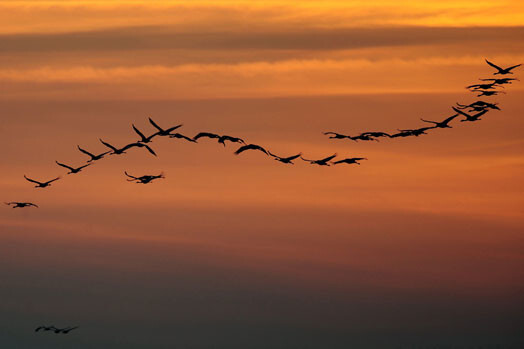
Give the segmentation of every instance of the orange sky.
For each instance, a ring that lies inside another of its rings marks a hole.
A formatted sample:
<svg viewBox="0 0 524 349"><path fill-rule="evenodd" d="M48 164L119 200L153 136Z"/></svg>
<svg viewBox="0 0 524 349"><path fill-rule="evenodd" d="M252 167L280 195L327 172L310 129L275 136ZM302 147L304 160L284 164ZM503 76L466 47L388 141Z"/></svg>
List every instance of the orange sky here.
<svg viewBox="0 0 524 349"><path fill-rule="evenodd" d="M425 136L369 142L329 140L320 133L333 130L348 134L425 126L419 119L441 120L451 115L453 103L479 100L464 88L495 72L484 61L485 57L503 67L524 62L524 5L519 1L401 1L248 1L5 1L0 4L0 146L2 153L0 188L3 201L33 201L40 209L0 209L0 269L5 275L0 308L12 322L0 322L8 331L0 336L0 344L51 347L60 342L39 343L25 337L26 328L44 321L78 322L88 328L66 343L76 348L99 347L165 347L173 338L159 336L154 326L184 329L175 333L186 347L209 348L204 338L194 342L194 333L204 333L220 347L271 347L302 348L328 342L331 347L381 348L385 345L477 345L521 343L511 324L522 318L523 267L524 191L523 83L506 84L506 94L488 99L500 103L502 111L492 111L476 123L454 122L452 129L436 130ZM279 155L302 153L311 159L338 153L340 157L367 156L360 166L315 167L300 161L294 166L283 165L255 152L234 156L235 145L224 147L209 139L193 144L171 139L155 139L156 158L141 150L103 160L78 175L66 175L54 160L78 166L88 159L75 148L77 144L96 153L105 150L98 138L121 145L137 140L130 123L147 133L153 132L147 116L166 126L184 123L179 132L192 136L202 131L230 134L267 147ZM167 179L143 186L126 182L122 171L138 174L165 172ZM22 175L40 179L64 177L48 189L34 189ZM29 287L44 295L68 295L45 305L34 302ZM117 324L145 329L130 335ZM38 273L43 264L52 266L53 272ZM162 309L182 309L172 318ZM420 338L406 343L413 328ZM107 311L102 330L95 323ZM213 334L219 319L226 320L218 327L223 335ZM265 337L252 344L249 337ZM462 321L455 312L468 314ZM485 317L499 325L491 327ZM514 74L522 77L522 66Z"/></svg>

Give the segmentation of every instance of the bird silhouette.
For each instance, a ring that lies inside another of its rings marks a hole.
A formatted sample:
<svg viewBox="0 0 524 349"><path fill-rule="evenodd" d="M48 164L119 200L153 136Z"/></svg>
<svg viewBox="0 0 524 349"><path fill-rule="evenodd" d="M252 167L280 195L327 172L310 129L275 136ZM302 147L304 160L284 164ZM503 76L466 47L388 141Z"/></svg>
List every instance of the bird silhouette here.
<svg viewBox="0 0 524 349"><path fill-rule="evenodd" d="M305 161L310 163L311 164L315 164L321 166L330 166L329 161L336 157L337 155L336 153L332 155L323 159L318 160L314 160L306 159L301 156L300 158Z"/></svg>
<svg viewBox="0 0 524 349"><path fill-rule="evenodd" d="M468 86L466 88L475 90L484 89L495 89L497 86L497 84L493 82L494 83L484 84L476 84Z"/></svg>
<svg viewBox="0 0 524 349"><path fill-rule="evenodd" d="M415 136L417 137L423 134L427 134L425 131L436 128L435 126L431 127L425 127L417 129L402 129L404 130L399 129L400 132L403 133L407 134L409 136ZM390 136L393 138L395 137L393 136L398 137L400 136L394 135ZM403 137L404 136L402 136L399 137Z"/></svg>
<svg viewBox="0 0 524 349"><path fill-rule="evenodd" d="M193 137L193 140L197 141L200 138L204 137L214 139L219 139L220 137L220 135L212 133L206 132L201 132L199 133Z"/></svg>
<svg viewBox="0 0 524 349"><path fill-rule="evenodd" d="M379 140L374 137L370 135L366 133L361 134L357 136L349 137L352 140L356 141L360 140L365 141L375 141L379 142Z"/></svg>
<svg viewBox="0 0 524 349"><path fill-rule="evenodd" d="M39 332L40 330L47 331L53 330L53 331L57 328L53 326L40 326L35 329L35 332Z"/></svg>
<svg viewBox="0 0 524 349"><path fill-rule="evenodd" d="M124 171L125 175L131 179L126 180L128 181L143 184L147 184L153 181L153 180L161 178L165 178L166 177L162 173L158 175L144 175L139 177L133 176Z"/></svg>
<svg viewBox="0 0 524 349"><path fill-rule="evenodd" d="M474 92L479 92L481 93L477 95L477 97L486 96L491 96L496 95L500 93L506 94L505 93L504 91L497 91L479 90L474 90Z"/></svg>
<svg viewBox="0 0 524 349"><path fill-rule="evenodd" d="M490 78L488 79L480 79L478 80L485 81L493 81L494 84L502 85L505 84L512 84L512 81L520 81L519 79L515 78Z"/></svg>
<svg viewBox="0 0 524 349"><path fill-rule="evenodd" d="M57 180L61 178L59 177L55 178L51 180L45 182L41 182L28 178L25 174L24 177L27 181L32 182L38 184L34 187L37 188L44 188L50 186L52 182L56 181Z"/></svg>
<svg viewBox="0 0 524 349"><path fill-rule="evenodd" d="M225 148L225 141L229 141L235 143L241 143L245 145L246 144L243 139L226 135L223 135L219 137L218 142L219 143L223 145Z"/></svg>
<svg viewBox="0 0 524 349"><path fill-rule="evenodd" d="M96 155L93 154L83 149L77 145L78 149L83 153L91 157L91 159L86 162L90 162L98 160L103 158L106 154L110 153L110 151L104 152L100 154Z"/></svg>
<svg viewBox="0 0 524 349"><path fill-rule="evenodd" d="M141 139L137 142L146 143L150 143L153 137L157 136L157 133L155 133L147 137L133 124L132 123L132 127L136 133L140 136Z"/></svg>
<svg viewBox="0 0 524 349"><path fill-rule="evenodd" d="M266 154L267 155L269 155L269 153L262 147L258 145L253 144L249 144L241 147L234 152L235 155L238 155L243 152L249 150L258 150Z"/></svg>
<svg viewBox="0 0 524 349"><path fill-rule="evenodd" d="M349 136L334 132L328 131L330 132L325 132L322 134L327 135L328 135L330 139L342 139L347 138L351 139L351 137Z"/></svg>
<svg viewBox="0 0 524 349"><path fill-rule="evenodd" d="M85 165L81 166L77 168L72 167L64 164L57 161L54 161L60 166L66 168L70 170L71 171L66 174L73 174L81 172L82 169L86 167L91 165L93 163L88 163Z"/></svg>
<svg viewBox="0 0 524 349"><path fill-rule="evenodd" d="M427 123L431 123L435 124L434 128L451 128L453 127L449 126L449 122L451 122L454 118L458 116L458 114L455 114L440 122L438 122L427 120L421 118L422 121Z"/></svg>
<svg viewBox="0 0 524 349"><path fill-rule="evenodd" d="M149 122L159 131L154 135L165 136L169 136L171 132L177 129L182 126L183 126L182 124L171 127L167 129L164 129L159 126L153 121L151 117L149 117Z"/></svg>
<svg viewBox="0 0 524 349"><path fill-rule="evenodd" d="M170 134L170 138L184 139L190 142L196 143L197 141L191 138L186 136L179 133L173 133L175 134Z"/></svg>
<svg viewBox="0 0 524 349"><path fill-rule="evenodd" d="M517 67L521 66L521 64L516 65L506 68L502 68L489 61L486 59L485 58L486 63L491 66L498 70L497 71L497 72L492 75L495 75L499 74L501 75L512 74L514 73L510 71Z"/></svg>
<svg viewBox="0 0 524 349"><path fill-rule="evenodd" d="M476 114L472 115L466 113L454 107L452 107L456 112L466 117L467 118L459 121L464 122L468 121L473 122L479 120L481 116L488 112L488 110L486 109Z"/></svg>
<svg viewBox="0 0 524 349"><path fill-rule="evenodd" d="M480 111L484 109L488 109L501 110L497 105L497 103L490 103L482 101L477 101L468 105L464 105L459 103L455 103L457 104L457 109L465 109L470 108L474 110L472 111Z"/></svg>
<svg viewBox="0 0 524 349"><path fill-rule="evenodd" d="M115 155L124 154L126 150L127 150L133 147L146 148L152 155L156 156L156 154L152 148L145 144L137 142L129 144L119 149L106 142L105 142L101 139L99 139L101 143L113 150L110 154L111 155Z"/></svg>
<svg viewBox="0 0 524 349"><path fill-rule="evenodd" d="M10 206L13 205L12 209L13 208L21 208L33 206L37 208L39 206L33 203L27 202L6 202L5 204Z"/></svg>
<svg viewBox="0 0 524 349"><path fill-rule="evenodd" d="M344 164L342 163L349 164L355 164L359 165L361 164L357 161L363 160L367 160L367 158L348 158L340 160L331 163L335 165L340 164Z"/></svg>
<svg viewBox="0 0 524 349"><path fill-rule="evenodd" d="M275 160L286 164L295 164L291 161L296 159L302 155L302 153L299 153L299 154L287 157L281 157L274 154L269 151L268 150L269 155L275 158Z"/></svg>

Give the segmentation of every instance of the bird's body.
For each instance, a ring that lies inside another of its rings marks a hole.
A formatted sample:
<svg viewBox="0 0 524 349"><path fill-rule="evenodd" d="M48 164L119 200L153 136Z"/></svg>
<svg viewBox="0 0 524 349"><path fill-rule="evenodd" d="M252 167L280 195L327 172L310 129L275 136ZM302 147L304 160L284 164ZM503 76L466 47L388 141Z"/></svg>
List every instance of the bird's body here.
<svg viewBox="0 0 524 349"><path fill-rule="evenodd" d="M155 133L155 135L164 136L170 136L172 131L176 130L177 129L182 126L184 126L182 124L178 125L165 129L162 128L157 124L149 117L149 122L159 131Z"/></svg>
<svg viewBox="0 0 524 349"><path fill-rule="evenodd" d="M271 153L271 152L268 151L270 156L274 157L275 160L286 164L294 164L292 161L296 159L302 155L302 153L299 153L299 154L287 157L281 157Z"/></svg>
<svg viewBox="0 0 524 349"><path fill-rule="evenodd" d="M243 152L249 150L258 150L266 154L267 155L269 155L268 151L263 148L263 147L253 144L247 144L249 145L245 145L236 150L234 154L237 155L238 155Z"/></svg>
<svg viewBox="0 0 524 349"><path fill-rule="evenodd" d="M367 158L348 158L340 160L331 163L335 165L340 164L344 164L342 163L349 164L355 164L359 165L361 164L357 161L363 160L367 160Z"/></svg>
<svg viewBox="0 0 524 349"><path fill-rule="evenodd" d="M91 159L86 162L90 162L98 160L103 158L106 154L110 153L110 151L104 152L100 154L96 155L89 152L81 148L77 145L78 149L83 153L91 157Z"/></svg>
<svg viewBox="0 0 524 349"><path fill-rule="evenodd" d="M12 208L21 208L34 206L34 207L38 208L38 205L34 204L35 203L25 202L7 202L6 205L13 206Z"/></svg>
<svg viewBox="0 0 524 349"><path fill-rule="evenodd" d="M44 188L50 186L52 182L56 181L57 180L61 178L59 177L55 178L51 180L45 182L41 182L28 178L25 174L24 177L27 181L32 182L36 184L35 188Z"/></svg>
<svg viewBox="0 0 524 349"><path fill-rule="evenodd" d="M453 127L449 126L449 122L451 122L454 118L458 116L458 114L455 114L440 122L438 122L427 120L421 119L422 121L427 123L431 123L435 124L434 128L451 128Z"/></svg>
<svg viewBox="0 0 524 349"><path fill-rule="evenodd" d="M491 66L498 70L497 71L494 75L500 74L499 75L513 74L514 73L510 71L514 69L515 68L521 66L521 64L516 65L508 67L509 68L502 68L489 61L486 59L485 58L486 63Z"/></svg>
<svg viewBox="0 0 524 349"><path fill-rule="evenodd" d="M69 174L73 174L81 172L82 169L86 167L91 165L91 163L89 163L85 165L75 168L64 164L57 161L54 161L60 166L66 168L70 170L71 171L67 173Z"/></svg>
<svg viewBox="0 0 524 349"><path fill-rule="evenodd" d="M318 160L314 160L306 159L301 156L299 157L304 161L308 162L311 164L315 164L321 166L330 166L329 161L336 157L337 155L336 153L332 155L323 159Z"/></svg>
<svg viewBox="0 0 524 349"><path fill-rule="evenodd" d="M158 175L145 175L138 177L137 177L130 175L125 171L125 175L131 179L126 180L128 181L132 181L136 183L145 184L147 184L153 181L153 180L161 178L165 178L166 177L162 173Z"/></svg>

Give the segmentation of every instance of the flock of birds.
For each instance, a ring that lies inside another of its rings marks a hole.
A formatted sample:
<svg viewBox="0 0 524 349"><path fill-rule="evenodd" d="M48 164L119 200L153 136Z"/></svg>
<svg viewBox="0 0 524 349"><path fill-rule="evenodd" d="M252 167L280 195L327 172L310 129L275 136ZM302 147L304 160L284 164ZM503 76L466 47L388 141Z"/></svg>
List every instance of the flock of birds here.
<svg viewBox="0 0 524 349"><path fill-rule="evenodd" d="M238 155L250 150L261 152L279 162L286 164L294 164L293 161L299 158L304 161L319 166L326 166L342 164L356 164L360 165L359 161L368 159L361 157L346 158L335 161L337 153L321 159L308 159L303 157L301 153L289 156L282 156L276 155L263 147L255 144L248 144L241 138L206 132L200 132L192 138L174 131L180 128L181 124L166 128L160 127L153 119L149 118L149 122L157 131L146 137L133 123L132 128L141 139L121 147L117 147L101 139L100 142L109 149L99 154L92 153L78 146L78 150L89 157L86 163L78 167L75 167L56 161L57 165L68 170L67 174L76 174L108 155L121 155L134 148L143 148L156 157L156 152L148 145L157 137L164 137L180 139L190 142L195 143L204 138L214 139L225 147L227 142L242 144L233 154ZM477 121L490 110L500 110L496 103L491 103L480 100L466 105L457 103L457 105L452 107L454 114L441 121L436 121L420 119L424 122L433 125L414 129L399 129L397 133L388 133L379 131L365 132L355 136L346 135L336 132L323 132L331 139L348 139L354 141L376 141L380 138L417 137L424 134L429 130L441 128L451 128L450 123L458 117L464 117L460 122L473 122ZM504 92L498 89L519 79L503 77L505 78L489 78L480 80L488 83L474 84L466 87L478 96L492 96ZM163 174L134 176L124 171L127 181L142 184L148 184L157 179L165 178ZM79 327L57 328L53 326L38 326L34 332L45 331L66 334ZM62 177L58 177L45 181L36 180L23 175L26 180L35 184L35 188L46 188ZM499 67L486 59L486 63L498 70L493 75L502 75L513 74L511 71L522 64L504 68ZM14 201L5 203L14 208L39 207L35 203L27 202L18 202Z"/></svg>
<svg viewBox="0 0 524 349"><path fill-rule="evenodd" d="M300 159L313 165L326 166L344 164L355 164L360 165L360 161L368 159L363 157L353 157L332 161L337 157L337 153L321 159L308 159L303 157L301 152L290 156L278 156L258 144L248 144L241 138L207 132L201 132L191 138L175 131L184 125L181 124L166 128L160 126L149 116L149 122L157 131L147 136L132 123L132 128L141 139L121 147L117 147L101 139L100 142L109 149L97 154L90 152L77 145L78 150L89 157L85 164L75 167L56 161L57 165L68 170L67 174L77 174L87 167L109 155L121 155L134 148L142 148L148 151L152 156L158 156L149 144L157 137L165 137L179 139L194 143L204 138L214 139L225 147L227 142L241 144L234 154L238 155L249 150L261 152L279 162L286 164L294 164L293 160ZM421 119L424 123L433 125L412 129L400 129L395 133L388 133L380 131L369 131L353 136L331 131L322 133L332 139L348 139L354 141L379 141L379 138L400 138L424 135L427 131L442 128L451 128L450 123L459 116L463 117L460 122L473 122L481 120L481 117L491 110L500 110L497 103L491 103L479 100L470 104L457 104L451 108L455 113L441 121L436 121ZM468 85L466 88L480 96L492 96L501 93L506 93L498 88L519 80L515 78L503 77L479 79L485 83ZM164 174L135 176L123 171L128 181L141 184L148 184L157 179L165 178ZM486 63L497 70L493 75L504 75L513 74L512 70L520 66L519 64L504 68L498 66L486 59ZM35 184L35 188L45 188L61 178L60 176L46 181L35 180L24 175L25 180ZM13 208L38 207L35 203L27 202L18 202L14 201L5 203Z"/></svg>

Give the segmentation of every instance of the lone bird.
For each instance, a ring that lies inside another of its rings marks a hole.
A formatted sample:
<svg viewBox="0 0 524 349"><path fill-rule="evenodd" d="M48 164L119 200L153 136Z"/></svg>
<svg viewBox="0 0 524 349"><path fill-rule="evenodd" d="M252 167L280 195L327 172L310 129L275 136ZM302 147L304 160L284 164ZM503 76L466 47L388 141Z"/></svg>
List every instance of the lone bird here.
<svg viewBox="0 0 524 349"><path fill-rule="evenodd" d="M479 120L481 116L488 112L488 109L485 109L476 114L472 115L466 113L454 107L452 107L456 112L466 117L467 118L459 121L464 122L468 121L473 122Z"/></svg>
<svg viewBox="0 0 524 349"><path fill-rule="evenodd" d="M153 180L161 178L165 178L166 177L162 173L158 175L146 175L138 177L137 177L130 175L125 171L124 172L126 176L132 178L127 180L128 181L143 184L147 184L153 181Z"/></svg>
<svg viewBox="0 0 524 349"><path fill-rule="evenodd" d="M331 162L335 165L344 163L347 164L353 164L362 165L357 161L364 160L369 160L366 158L347 158L345 159L340 160L333 162Z"/></svg>
<svg viewBox="0 0 524 349"><path fill-rule="evenodd" d="M90 162L98 160L103 158L106 154L110 153L110 151L104 152L100 154L96 155L93 154L79 147L79 145L77 145L78 149L83 153L91 157L91 159L86 162Z"/></svg>
<svg viewBox="0 0 524 349"><path fill-rule="evenodd" d="M89 163L85 165L81 166L77 168L74 168L64 164L57 161L54 161L60 166L66 168L70 170L71 171L66 174L73 174L81 172L82 169L86 167L91 165L91 163Z"/></svg>
<svg viewBox="0 0 524 349"><path fill-rule="evenodd" d="M431 121L429 120L425 120L421 118L422 121L427 123L431 123L435 124L434 128L451 128L453 127L449 126L449 122L451 122L454 118L458 116L458 114L455 114L440 122Z"/></svg>
<svg viewBox="0 0 524 349"><path fill-rule="evenodd" d="M248 144L250 145L245 145L241 147L234 152L235 155L238 155L243 152L249 150L258 150L266 154L267 155L269 155L268 151L266 150L262 147L258 145L252 144Z"/></svg>
<svg viewBox="0 0 524 349"><path fill-rule="evenodd" d="M44 188L50 186L52 182L56 181L57 180L61 178L59 177L55 178L51 180L45 182L41 182L28 178L25 174L24 177L27 181L32 182L38 184L34 187L37 188Z"/></svg>
<svg viewBox="0 0 524 349"><path fill-rule="evenodd" d="M132 126L132 127L135 132L139 135L141 139L137 142L146 143L150 143L153 137L154 137L158 134L156 133L155 133L147 137L138 129L136 127L133 123Z"/></svg>
<svg viewBox="0 0 524 349"><path fill-rule="evenodd" d="M164 129L159 126L149 117L149 122L159 131L155 133L155 135L164 136L169 136L171 132L177 129L182 126L184 126L182 124L171 127L167 129Z"/></svg>
<svg viewBox="0 0 524 349"><path fill-rule="evenodd" d="M329 161L336 157L338 155L336 153L332 155L323 159L317 160L312 160L306 159L301 156L301 159L311 164L315 164L321 166L330 166L329 163Z"/></svg>
<svg viewBox="0 0 524 349"><path fill-rule="evenodd" d="M12 209L13 208L21 208L33 206L37 208L39 206L33 203L27 202L9 202L4 204L9 205L13 205Z"/></svg>
<svg viewBox="0 0 524 349"><path fill-rule="evenodd" d="M512 74L514 73L510 71L517 67L521 66L521 64L516 65L506 68L502 68L489 61L486 59L485 58L486 63L491 66L498 70L497 71L497 72L492 75L495 75L499 74L501 75Z"/></svg>
<svg viewBox="0 0 524 349"><path fill-rule="evenodd" d="M126 150L131 148L133 147L146 148L152 155L157 156L153 149L148 146L148 145L141 143L137 142L129 144L119 149L106 142L105 142L101 139L99 139L101 143L113 150L110 154L111 155L115 155L124 154Z"/></svg>
<svg viewBox="0 0 524 349"><path fill-rule="evenodd" d="M296 159L302 155L302 153L299 153L299 154L287 157L281 157L271 153L272 152L268 151L270 156L274 157L275 160L286 164L295 164L291 161Z"/></svg>

